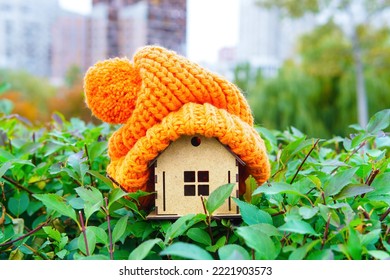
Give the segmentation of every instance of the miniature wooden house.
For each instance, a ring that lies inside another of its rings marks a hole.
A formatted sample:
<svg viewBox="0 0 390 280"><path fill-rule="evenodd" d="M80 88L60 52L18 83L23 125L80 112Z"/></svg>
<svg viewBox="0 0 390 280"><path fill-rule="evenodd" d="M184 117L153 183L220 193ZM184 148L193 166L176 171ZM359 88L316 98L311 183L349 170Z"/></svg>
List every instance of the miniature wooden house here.
<svg viewBox="0 0 390 280"><path fill-rule="evenodd" d="M239 217L238 208L231 197L238 197L239 191L239 165L243 162L216 139L199 136L183 136L174 142L162 153L158 156L153 165L154 170L155 204L155 212L149 215L149 218L176 218L180 216L192 213L204 213L201 196L207 198L211 192L220 186L229 183L235 183L231 196L225 203L213 213L213 216L228 217Z"/></svg>

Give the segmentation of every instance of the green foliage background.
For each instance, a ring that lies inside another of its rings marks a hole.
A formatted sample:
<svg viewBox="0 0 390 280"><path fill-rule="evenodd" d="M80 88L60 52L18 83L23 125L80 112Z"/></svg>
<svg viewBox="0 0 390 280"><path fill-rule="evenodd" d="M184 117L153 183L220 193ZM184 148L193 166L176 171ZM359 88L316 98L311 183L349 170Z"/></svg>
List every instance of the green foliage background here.
<svg viewBox="0 0 390 280"><path fill-rule="evenodd" d="M357 123L356 83L352 55L352 46L339 26L332 21L316 28L311 32L303 36L299 41L297 48L298 52L295 59L286 61L274 77L264 77L261 70L255 68L248 63L244 63L236 67L234 81L246 94L257 123L261 126L274 129L282 130L292 125L313 137L320 137L329 138L337 135L346 136L353 130L348 130L348 124ZM363 53L364 71L369 113L371 117L378 111L388 108L390 103L390 74L388 70L390 66L390 33L388 28L375 28L367 25L357 27Z"/></svg>
<svg viewBox="0 0 390 280"><path fill-rule="evenodd" d="M0 259L237 259L390 259L390 162L389 155L390 139L388 131L390 124L390 110L385 110L376 114L365 129L353 126L354 134L347 138L315 139L308 137L293 127L286 131L272 131L258 126L258 131L265 140L272 166L272 178L260 188L252 180L248 180L247 193L237 201L243 219L236 220L212 218L213 211L228 197L232 186L228 184L221 187L206 199L206 213L194 213L175 220L150 221L145 219L148 212L138 208L138 198L146 193L127 194L117 188L113 188L112 182L104 175L107 162L107 138L116 129L105 124L99 125L87 124L78 119L66 120L57 113L46 126L36 127L15 116L1 116L0 122Z"/></svg>

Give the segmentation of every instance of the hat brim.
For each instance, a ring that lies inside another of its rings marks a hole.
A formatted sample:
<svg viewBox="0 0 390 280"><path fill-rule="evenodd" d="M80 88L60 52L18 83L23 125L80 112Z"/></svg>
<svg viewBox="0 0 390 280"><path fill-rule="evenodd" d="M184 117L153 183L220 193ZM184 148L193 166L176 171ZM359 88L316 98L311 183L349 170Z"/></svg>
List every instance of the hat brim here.
<svg viewBox="0 0 390 280"><path fill-rule="evenodd" d="M252 175L258 184L262 184L270 177L270 166L263 139L259 135L255 129L235 115L229 114L226 110L217 108L212 105L207 103L204 104L186 103L177 111L169 114L159 123L150 128L147 132L145 136L140 138L125 156L112 160L107 169L108 174L116 180L125 191L134 192L138 190L148 191L147 185L149 177L149 164L174 141L184 135L200 135L217 138L221 143L229 147L231 151L241 159L245 163L246 173Z"/></svg>

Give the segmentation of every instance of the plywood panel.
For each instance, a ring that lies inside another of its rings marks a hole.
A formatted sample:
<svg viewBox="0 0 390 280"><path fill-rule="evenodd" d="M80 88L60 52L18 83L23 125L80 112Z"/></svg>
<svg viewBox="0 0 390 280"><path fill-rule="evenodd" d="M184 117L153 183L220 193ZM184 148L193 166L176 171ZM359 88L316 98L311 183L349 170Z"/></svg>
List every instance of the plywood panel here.
<svg viewBox="0 0 390 280"><path fill-rule="evenodd" d="M184 215L190 213L202 213L204 212L199 192L205 189L205 185L209 185L209 194L218 187L229 182L236 184L231 196L236 197L238 192L238 183L235 181L238 173L238 167L236 163L236 159L219 141L214 138L183 136L175 142L170 145L158 158L156 162L155 173L157 180L155 187L157 193L156 204L158 214ZM228 201L218 209L215 214L237 214L237 207L233 201ZM195 196L184 196L185 184L187 187L187 194L195 193ZM184 182L184 175L186 170L188 176L187 181L189 182ZM208 182L204 182L208 171ZM195 175L195 179L190 178ZM194 186L195 190L191 187Z"/></svg>

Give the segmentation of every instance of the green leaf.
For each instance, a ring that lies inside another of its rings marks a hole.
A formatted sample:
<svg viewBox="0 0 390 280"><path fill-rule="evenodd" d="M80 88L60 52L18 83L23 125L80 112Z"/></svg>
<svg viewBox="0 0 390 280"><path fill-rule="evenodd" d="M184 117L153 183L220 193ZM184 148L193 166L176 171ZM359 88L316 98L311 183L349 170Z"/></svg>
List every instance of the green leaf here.
<svg viewBox="0 0 390 280"><path fill-rule="evenodd" d="M197 215L193 214L189 214L181 217L172 224L168 229L165 236L165 240L164 242L166 243L175 238L182 235L190 228L196 223L202 220L202 216Z"/></svg>
<svg viewBox="0 0 390 280"><path fill-rule="evenodd" d="M44 227L43 228L44 232L51 238L58 242L61 242L61 233L56 229L51 226L46 226Z"/></svg>
<svg viewBox="0 0 390 280"><path fill-rule="evenodd" d="M74 209L79 210L84 209L84 200L83 200L79 197L75 197L71 198L68 202L70 206Z"/></svg>
<svg viewBox="0 0 390 280"><path fill-rule="evenodd" d="M263 193L268 195L283 194L290 194L297 195L303 197L308 200L311 204L313 204L309 197L301 193L295 189L294 189L292 185L282 182L273 182L270 187L263 185L263 186L256 189L253 193L253 195L255 195Z"/></svg>
<svg viewBox="0 0 390 280"><path fill-rule="evenodd" d="M372 183L371 186L375 189L366 196L369 198L374 195L379 194L381 195L386 194L390 194L390 183L389 185L390 179L390 172L386 173L383 173L378 175Z"/></svg>
<svg viewBox="0 0 390 280"><path fill-rule="evenodd" d="M3 164L2 165L0 168L0 178L10 169L12 165L12 161L8 161Z"/></svg>
<svg viewBox="0 0 390 280"><path fill-rule="evenodd" d="M103 205L103 196L101 192L96 188L92 187L88 188L84 187L79 187L75 189L75 190L80 197L84 200L84 210L87 222L91 215L97 211L99 211Z"/></svg>
<svg viewBox="0 0 390 280"><path fill-rule="evenodd" d="M159 243L163 245L163 243L161 239L159 238L154 239L148 240L142 243L136 248L131 252L128 259L131 260L143 260L150 252L155 245Z"/></svg>
<svg viewBox="0 0 390 280"><path fill-rule="evenodd" d="M89 254L92 255L95 249L96 243L96 237L94 231L88 228L87 226L85 233L86 231L87 242L88 244ZM81 233L78 238L78 246L79 250L83 252L85 254L87 254L86 250L86 246L85 242L84 235L85 234Z"/></svg>
<svg viewBox="0 0 390 280"><path fill-rule="evenodd" d="M56 253L56 254L60 259L64 259L64 258L68 252L68 250L64 249L62 249L62 250Z"/></svg>
<svg viewBox="0 0 390 280"><path fill-rule="evenodd" d="M291 260L301 260L305 258L305 257L314 247L315 246L321 242L320 238L316 240L312 241L298 248L291 253L288 259Z"/></svg>
<svg viewBox="0 0 390 280"><path fill-rule="evenodd" d="M318 207L303 206L299 208L299 213L302 217L304 219L309 219L313 217L318 213L319 209Z"/></svg>
<svg viewBox="0 0 390 280"><path fill-rule="evenodd" d="M11 213L17 217L18 217L27 210L30 201L27 193L23 191L24 192L19 192L14 195L14 196L9 198L8 203L8 208Z"/></svg>
<svg viewBox="0 0 390 280"><path fill-rule="evenodd" d="M61 236L61 238L59 242L58 243L58 249L61 250L68 244L68 239L69 241L68 235L67 237L66 233L62 233Z"/></svg>
<svg viewBox="0 0 390 280"><path fill-rule="evenodd" d="M125 232L127 226L128 216L123 216L125 217L120 218L116 224L113 230L112 235L112 242L115 243L120 239Z"/></svg>
<svg viewBox="0 0 390 280"><path fill-rule="evenodd" d="M330 224L336 227L339 227L341 224L340 218L337 214L334 209L330 209L329 206L320 204L318 205L322 218L326 221L327 221L329 216L330 216Z"/></svg>
<svg viewBox="0 0 390 280"><path fill-rule="evenodd" d="M336 195L333 197L337 200L346 199L344 198L354 197L358 195L364 194L370 192L374 190L374 188L365 184L357 184L355 185L349 185L344 188Z"/></svg>
<svg viewBox="0 0 390 280"><path fill-rule="evenodd" d="M27 165L35 167L35 165L30 162L32 161L26 160L14 159L10 159L10 160L1 165L0 170L0 177L1 177L11 168L16 164L25 165Z"/></svg>
<svg viewBox="0 0 390 280"><path fill-rule="evenodd" d="M303 137L289 143L283 150L281 155L280 160L284 165L289 161L291 157L298 153L306 148L310 147L314 144L312 139L308 139L310 140L305 140L307 136L303 136Z"/></svg>
<svg viewBox="0 0 390 280"><path fill-rule="evenodd" d="M64 147L64 144L62 143L58 143L50 141L48 141L44 147L45 154L44 155L45 157L49 156L58 151ZM56 167L58 167L57 165Z"/></svg>
<svg viewBox="0 0 390 280"><path fill-rule="evenodd" d="M368 254L375 258L375 259L382 260L389 260L390 258L390 254L386 252L379 250L371 250L367 252L369 253Z"/></svg>
<svg viewBox="0 0 390 280"><path fill-rule="evenodd" d="M138 221L136 222L131 224L131 225L129 228L129 232L136 237L141 239L144 240L146 234L151 233L149 232L153 231L152 224L144 221Z"/></svg>
<svg viewBox="0 0 390 280"><path fill-rule="evenodd" d="M106 245L108 245L109 241L108 240L108 236L105 230L99 227L93 226L88 226L89 229L94 232L94 233L96 237L96 242L99 243Z"/></svg>
<svg viewBox="0 0 390 280"><path fill-rule="evenodd" d="M332 250L330 249L322 249L324 250L316 251L318 250L311 251L309 255L307 256L307 260L333 260L334 258L334 254Z"/></svg>
<svg viewBox="0 0 390 280"><path fill-rule="evenodd" d="M234 202L239 206L240 210L241 216L244 222L249 225L256 224L264 223L271 224L273 223L272 218L269 213L266 212L262 210L251 204L242 201L236 198L233 198Z"/></svg>
<svg viewBox="0 0 390 280"><path fill-rule="evenodd" d="M99 254L93 254L95 255L87 256L83 256L77 255L77 257L75 257L75 259L80 260L109 260L109 257L105 255Z"/></svg>
<svg viewBox="0 0 390 280"><path fill-rule="evenodd" d="M390 123L390 109L386 109L376 113L370 120L366 128L367 132L372 133L370 134L375 134L389 127Z"/></svg>
<svg viewBox="0 0 390 280"><path fill-rule="evenodd" d="M301 234L308 234L316 236L320 235L318 234L317 234L310 224L304 221L298 220L290 220L278 228L280 231L284 231L296 233Z"/></svg>
<svg viewBox="0 0 390 280"><path fill-rule="evenodd" d="M239 245L233 244L228 244L218 249L218 253L220 260L250 260L250 256L246 249Z"/></svg>
<svg viewBox="0 0 390 280"><path fill-rule="evenodd" d="M365 247L371 246L369 245L375 246L375 243L380 239L381 229L376 229L369 232L368 233L361 236L361 242L362 246L367 246Z"/></svg>
<svg viewBox="0 0 390 280"><path fill-rule="evenodd" d="M257 252L260 259L268 260L272 260L276 258L278 254L275 245L272 240L268 235L264 233L260 230L253 227L240 227L235 230L239 236L243 238L248 247L252 248Z"/></svg>
<svg viewBox="0 0 390 280"><path fill-rule="evenodd" d="M219 187L212 192L209 196L206 202L206 208L209 214L211 215L228 199L232 192L235 185L236 184L226 184Z"/></svg>
<svg viewBox="0 0 390 280"><path fill-rule="evenodd" d="M86 202L93 204L99 204L103 205L103 196L101 192L96 188L92 187L87 188L85 187L79 187L75 189L75 190L80 197Z"/></svg>
<svg viewBox="0 0 390 280"><path fill-rule="evenodd" d="M109 193L108 200L108 208L115 202L124 196L125 196L128 194L121 189L119 188L115 188Z"/></svg>
<svg viewBox="0 0 390 280"><path fill-rule="evenodd" d="M352 179L359 167L355 167L355 168L348 169L344 171L339 172L328 180L323 187L324 191L326 197L335 195L339 193L342 189L346 185L351 183Z"/></svg>
<svg viewBox="0 0 390 280"><path fill-rule="evenodd" d="M182 242L176 242L162 251L160 254L161 256L168 255L175 256L186 259L195 260L213 260L212 256L205 250L198 246L193 244L190 244Z"/></svg>
<svg viewBox="0 0 390 280"><path fill-rule="evenodd" d="M111 189L113 188L113 184L111 180L101 174L97 171L93 170L87 170L87 173L100 180L107 186Z"/></svg>
<svg viewBox="0 0 390 280"><path fill-rule="evenodd" d="M191 239L202 244L210 246L212 244L210 236L205 230L198 228L190 228L187 232L187 236Z"/></svg>
<svg viewBox="0 0 390 280"><path fill-rule="evenodd" d="M214 253L220 248L226 244L226 236L222 235L224 236L220 237L214 245L208 246L205 248L207 251Z"/></svg>
<svg viewBox="0 0 390 280"><path fill-rule="evenodd" d="M71 208L70 204L66 204L65 200L60 196L56 194L34 194L33 196L37 199L41 201L46 207L51 209L57 212L62 215L63 215L72 219L78 224L77 216L75 210Z"/></svg>
<svg viewBox="0 0 390 280"><path fill-rule="evenodd" d="M82 180L89 168L87 164L85 163L86 159L87 158L83 158L84 152L85 151L80 151L80 152L73 154L68 158L68 165L72 167L75 173L79 176L79 180L82 181Z"/></svg>
<svg viewBox="0 0 390 280"><path fill-rule="evenodd" d="M11 251L9 256L9 260L22 260L24 256L24 255L20 249L16 249L12 251Z"/></svg>
<svg viewBox="0 0 390 280"><path fill-rule="evenodd" d="M107 143L105 142L93 142L88 148L88 153L90 161L92 162L98 157L102 155L107 149Z"/></svg>
<svg viewBox="0 0 390 280"><path fill-rule="evenodd" d="M143 190L138 190L135 192L127 193L128 196L133 199L137 201L138 201L140 197L142 197L150 195L152 193L141 191Z"/></svg>
<svg viewBox="0 0 390 280"><path fill-rule="evenodd" d="M252 228L256 230L258 230L264 233L268 236L277 236L282 237L283 235L275 226L268 224L262 223L264 224L256 224L248 226L248 227Z"/></svg>
<svg viewBox="0 0 390 280"><path fill-rule="evenodd" d="M358 232L354 229L350 227L349 230L349 237L346 245L349 253L354 260L361 260L362 254L362 245L361 245Z"/></svg>
<svg viewBox="0 0 390 280"><path fill-rule="evenodd" d="M13 230L16 235L23 234L24 230L24 219L20 218L15 218L13 219L12 220L12 224Z"/></svg>

